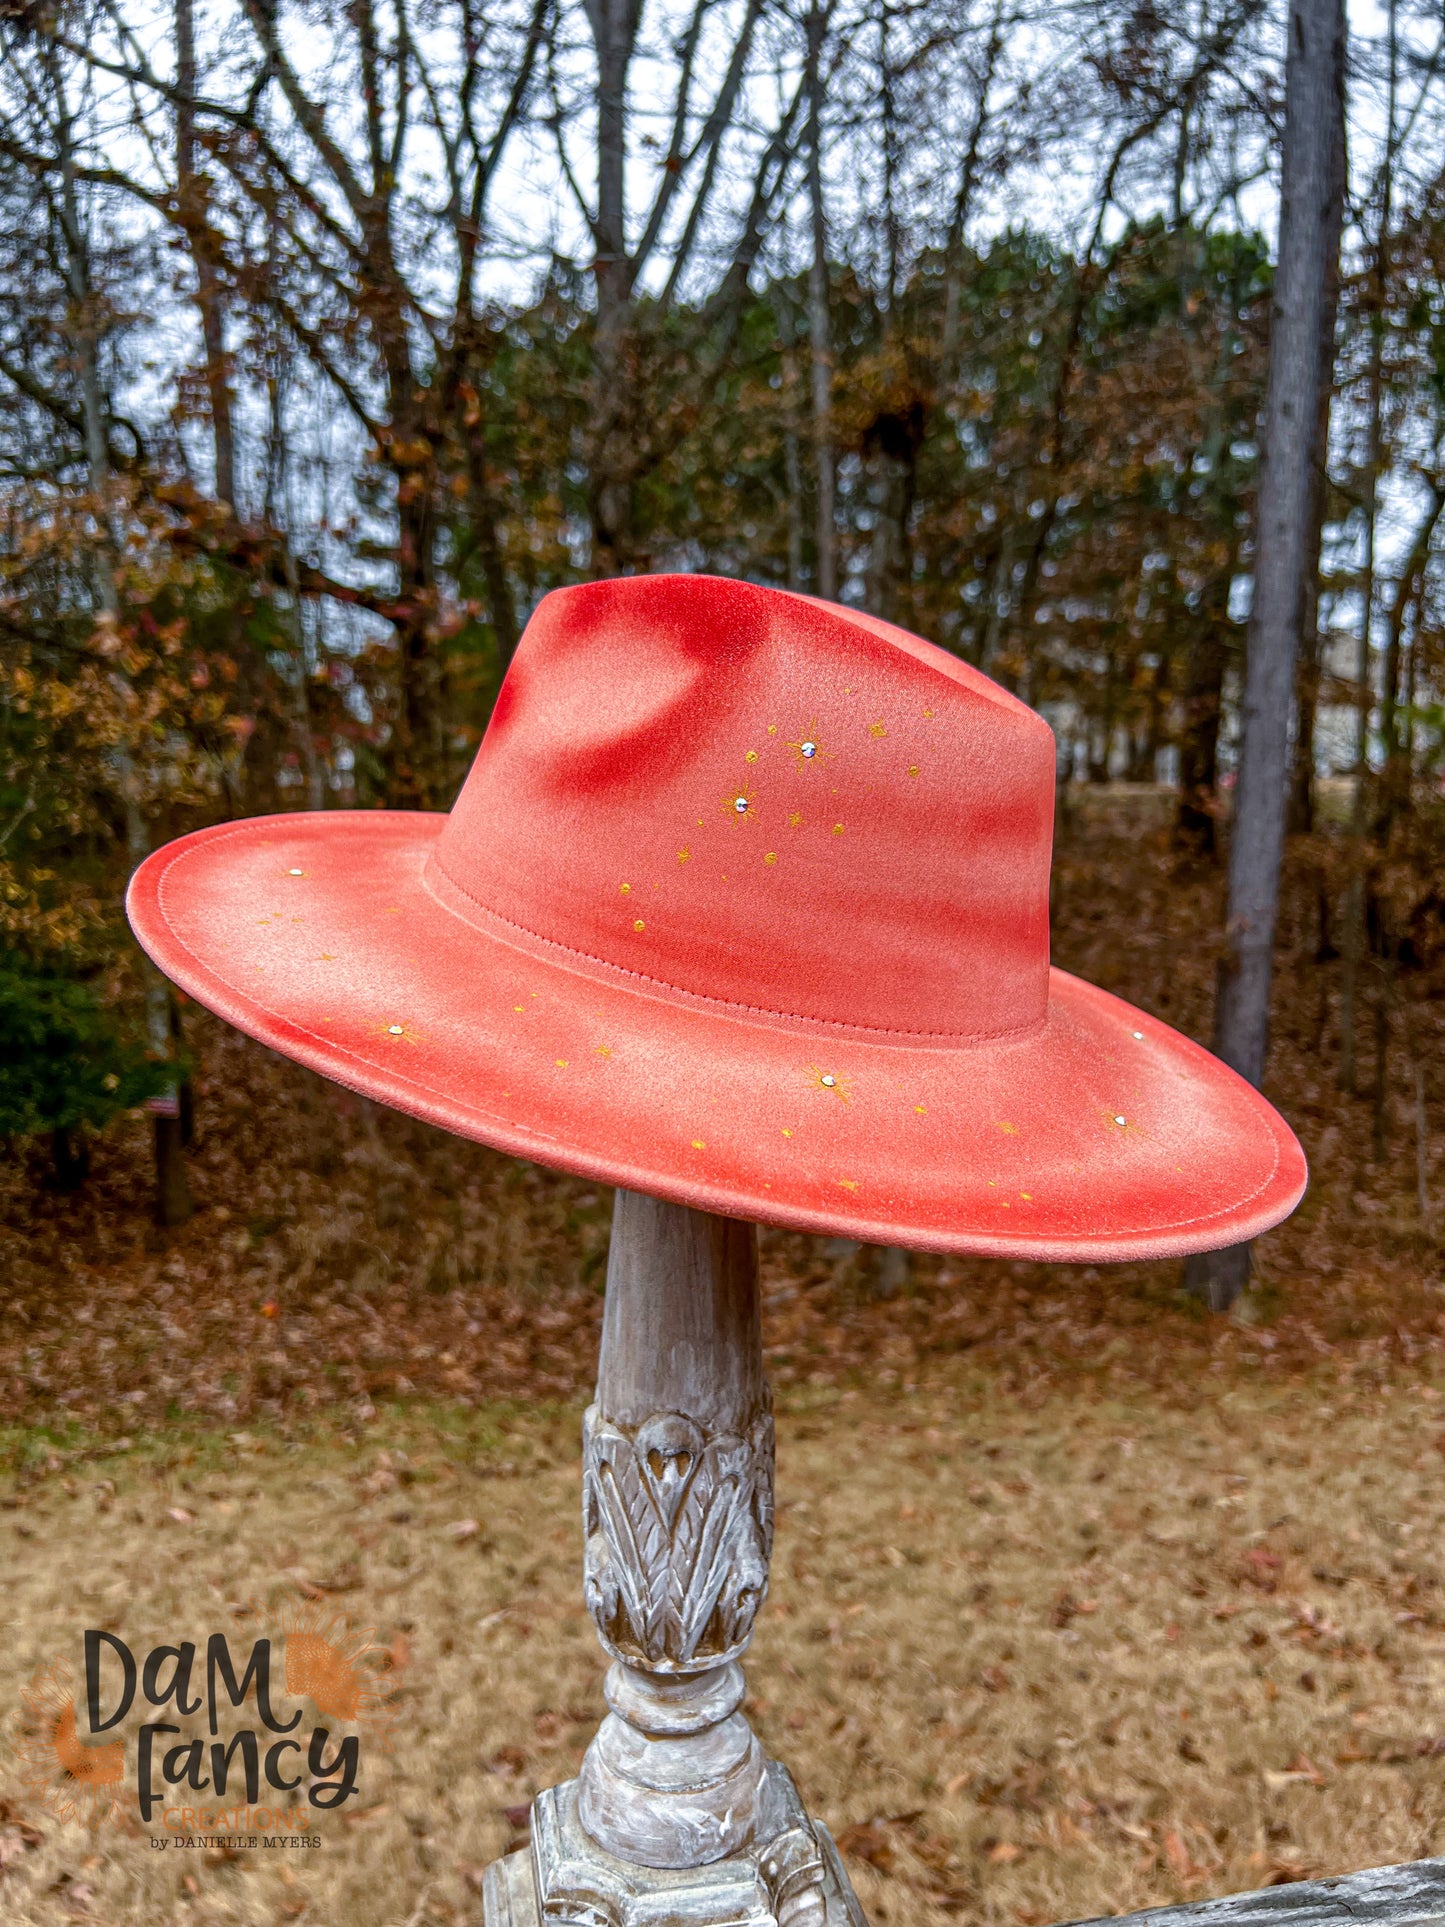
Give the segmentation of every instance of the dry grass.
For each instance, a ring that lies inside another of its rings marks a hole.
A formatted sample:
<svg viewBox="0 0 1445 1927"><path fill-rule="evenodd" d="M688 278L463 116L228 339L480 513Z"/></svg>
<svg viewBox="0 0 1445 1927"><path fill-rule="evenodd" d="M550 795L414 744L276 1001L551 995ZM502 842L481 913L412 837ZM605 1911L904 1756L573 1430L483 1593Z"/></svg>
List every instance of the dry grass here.
<svg viewBox="0 0 1445 1927"><path fill-rule="evenodd" d="M840 1837L874 1927L963 1922L1040 1923L1432 1853L1445 1846L1440 1690L1444 1680L1442 1411L1433 1385L1404 1378L1381 1390L1213 1383L1188 1400L1111 1402L1078 1382L1028 1399L942 1366L905 1400L855 1391L793 1391L781 1410L779 1539L774 1588L750 1661L754 1723ZM576 1410L429 1407L384 1412L365 1427L246 1438L206 1429L58 1452L36 1443L0 1517L4 1624L0 1703L12 1709L32 1667L99 1623L140 1644L227 1626L242 1603L310 1587L380 1634L398 1668L400 1716L393 1755L369 1763L357 1812L323 1821L320 1851L288 1854L155 1853L134 1828L87 1834L25 1804L12 1777L0 1838L0 1911L14 1927L96 1920L110 1927L316 1922L321 1927L429 1927L480 1920L477 1870L518 1838L520 1811L536 1788L573 1772L600 1707L600 1658L578 1600ZM460 1540L447 1529L467 1517L481 1530Z"/></svg>

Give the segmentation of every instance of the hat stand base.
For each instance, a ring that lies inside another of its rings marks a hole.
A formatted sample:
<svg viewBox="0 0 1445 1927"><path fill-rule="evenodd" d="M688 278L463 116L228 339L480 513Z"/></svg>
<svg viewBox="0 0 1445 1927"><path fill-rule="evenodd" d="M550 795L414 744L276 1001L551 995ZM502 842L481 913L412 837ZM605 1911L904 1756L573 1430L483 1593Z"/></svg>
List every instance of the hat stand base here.
<svg viewBox="0 0 1445 1927"><path fill-rule="evenodd" d="M761 1845L697 1869L654 1870L617 1858L591 1840L577 1818L577 1781L543 1792L532 1811L533 1845L495 1862L486 1873L483 1902L485 1927L688 1927L803 1927L868 1927L827 1828L807 1817L787 1769L772 1761L767 1766L769 1802L776 1831Z"/></svg>
<svg viewBox="0 0 1445 1927"><path fill-rule="evenodd" d="M616 1195L596 1400L584 1419L583 1482L586 1604L612 1664L604 1688L609 1709L574 1781L539 1794L531 1809L532 1846L489 1867L482 1896L485 1927L868 1927L826 1827L809 1819L787 1769L766 1758L741 1709L745 1691L740 1664L767 1588L773 1528L773 1426L762 1362L755 1227L619 1190Z"/></svg>

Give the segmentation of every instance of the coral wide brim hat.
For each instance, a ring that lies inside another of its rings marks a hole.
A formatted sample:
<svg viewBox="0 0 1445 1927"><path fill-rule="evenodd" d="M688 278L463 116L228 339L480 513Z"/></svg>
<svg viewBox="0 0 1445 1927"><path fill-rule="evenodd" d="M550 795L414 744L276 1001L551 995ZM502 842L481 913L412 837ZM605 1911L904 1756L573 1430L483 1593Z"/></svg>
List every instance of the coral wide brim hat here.
<svg viewBox="0 0 1445 1927"><path fill-rule="evenodd" d="M713 577L648 577L599 582L548 595L527 627L466 784L450 814L357 811L287 814L208 828L157 851L134 874L127 905L138 938L159 967L202 1004L270 1047L375 1100L521 1157L728 1216L912 1247L1063 1261L1180 1254L1250 1239L1290 1213L1307 1181L1301 1146L1273 1108L1242 1078L1168 1026L1049 964L1048 893L1055 772L1053 733L1038 715L957 658L892 626L834 605Z"/></svg>

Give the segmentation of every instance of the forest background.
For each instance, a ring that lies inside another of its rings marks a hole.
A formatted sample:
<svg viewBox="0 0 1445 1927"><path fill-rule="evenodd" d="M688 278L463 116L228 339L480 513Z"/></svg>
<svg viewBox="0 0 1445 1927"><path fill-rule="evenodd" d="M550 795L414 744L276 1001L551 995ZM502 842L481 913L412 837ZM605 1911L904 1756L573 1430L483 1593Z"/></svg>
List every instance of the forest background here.
<svg viewBox="0 0 1445 1927"><path fill-rule="evenodd" d="M1140 803L1097 866L1114 891L1116 972L1143 931L1210 950L1237 758L1272 301L1285 30L1267 0L812 0L499 0L323 6L12 0L0 19L0 994L7 1030L0 1131L31 1146L26 1210L84 1182L94 1135L115 1113L150 1106L161 1223L191 1214L187 1148L203 1130L189 1017L128 941L119 909L126 873L156 843L202 822L285 808L447 807L466 771L530 607L551 586L618 570L708 569L842 599L933 637L1038 706L1058 733L1063 851L1085 792L1123 784ZM1445 204L1440 21L1407 0L1353 18L1339 45L1336 230L1321 269L1328 372L1316 427L1298 631L1287 870L1304 910L1282 995L1310 997L1311 1065L1342 1098L1307 1150L1349 1145L1347 1201L1375 1182L1429 1266L1441 922L1445 453ZM1165 866L1141 911L1139 852Z"/></svg>

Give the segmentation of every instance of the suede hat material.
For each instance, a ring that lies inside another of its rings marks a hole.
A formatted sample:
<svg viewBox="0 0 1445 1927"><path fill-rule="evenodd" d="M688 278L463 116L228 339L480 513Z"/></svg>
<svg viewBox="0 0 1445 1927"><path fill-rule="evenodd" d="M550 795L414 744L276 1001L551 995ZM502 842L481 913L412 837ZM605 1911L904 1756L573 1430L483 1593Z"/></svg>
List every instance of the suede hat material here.
<svg viewBox="0 0 1445 1927"><path fill-rule="evenodd" d="M1054 736L1042 718L957 658L892 626L844 608L714 577L613 579L548 595L529 622L467 781L450 815L371 811L288 814L218 826L172 842L139 867L127 898L134 931L157 965L200 1002L267 1045L374 1099L520 1156L727 1215L907 1246L1071 1261L1176 1254L1250 1239L1289 1214L1307 1181L1302 1149L1273 1108L1238 1075L1164 1024L1049 964L1048 891L1055 776Z"/></svg>

